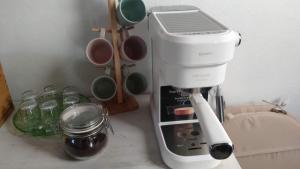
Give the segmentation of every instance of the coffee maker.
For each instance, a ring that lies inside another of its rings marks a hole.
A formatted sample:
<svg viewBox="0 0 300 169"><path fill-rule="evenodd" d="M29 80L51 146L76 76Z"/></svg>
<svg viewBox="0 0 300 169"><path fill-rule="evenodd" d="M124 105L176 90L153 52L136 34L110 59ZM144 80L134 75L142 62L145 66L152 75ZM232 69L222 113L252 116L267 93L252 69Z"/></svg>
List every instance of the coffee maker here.
<svg viewBox="0 0 300 169"><path fill-rule="evenodd" d="M204 169L215 168L224 159L228 158L233 153L233 145L222 125L207 101L209 89L213 87L217 87L224 82L227 64L233 58L235 49L241 43L241 38L239 34L229 29L197 8L192 6L166 6L152 8L148 16L148 26L150 37L153 62L153 94L151 98L151 109L154 126L162 157L165 163L172 169L193 169L191 168Z"/></svg>

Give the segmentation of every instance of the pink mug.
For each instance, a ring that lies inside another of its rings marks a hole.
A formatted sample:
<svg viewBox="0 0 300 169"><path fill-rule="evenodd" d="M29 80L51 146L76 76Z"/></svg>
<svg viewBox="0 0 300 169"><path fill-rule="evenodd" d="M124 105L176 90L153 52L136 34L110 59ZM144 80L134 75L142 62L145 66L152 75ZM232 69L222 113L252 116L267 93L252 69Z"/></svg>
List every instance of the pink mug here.
<svg viewBox="0 0 300 169"><path fill-rule="evenodd" d="M89 61L93 64L97 66L104 66L111 62L111 61L113 57L113 47L111 43L106 39L105 38L105 34L106 30L103 28L101 28L100 35L100 37L94 39L89 42L86 48L86 55Z"/></svg>

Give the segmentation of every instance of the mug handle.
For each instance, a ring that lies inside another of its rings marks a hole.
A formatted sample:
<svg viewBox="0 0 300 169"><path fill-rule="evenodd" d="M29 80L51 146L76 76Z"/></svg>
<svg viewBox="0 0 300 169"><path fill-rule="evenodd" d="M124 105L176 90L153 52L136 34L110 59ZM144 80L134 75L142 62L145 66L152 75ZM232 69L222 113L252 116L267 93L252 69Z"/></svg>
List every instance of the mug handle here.
<svg viewBox="0 0 300 169"><path fill-rule="evenodd" d="M105 72L104 73L109 76L111 75L111 66L107 65L105 68Z"/></svg>
<svg viewBox="0 0 300 169"><path fill-rule="evenodd" d="M106 30L105 28L100 28L100 38L104 38L103 39L105 38Z"/></svg>
<svg viewBox="0 0 300 169"><path fill-rule="evenodd" d="M121 31L121 41L123 41L127 39L130 35L129 32L126 28L122 28Z"/></svg>
<svg viewBox="0 0 300 169"><path fill-rule="evenodd" d="M129 73L130 75L129 66L124 64L123 66L122 64L123 76L125 77L129 75Z"/></svg>

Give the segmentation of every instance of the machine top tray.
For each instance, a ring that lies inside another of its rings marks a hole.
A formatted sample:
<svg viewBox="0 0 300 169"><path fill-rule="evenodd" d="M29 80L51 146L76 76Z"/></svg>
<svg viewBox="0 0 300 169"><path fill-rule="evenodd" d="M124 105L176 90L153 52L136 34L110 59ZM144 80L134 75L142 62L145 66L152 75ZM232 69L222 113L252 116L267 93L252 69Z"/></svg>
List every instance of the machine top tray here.
<svg viewBox="0 0 300 169"><path fill-rule="evenodd" d="M202 12L200 11L184 11L180 12L167 12L157 13L156 16L168 33L187 34L212 34L226 32L227 28L213 19Z"/></svg>

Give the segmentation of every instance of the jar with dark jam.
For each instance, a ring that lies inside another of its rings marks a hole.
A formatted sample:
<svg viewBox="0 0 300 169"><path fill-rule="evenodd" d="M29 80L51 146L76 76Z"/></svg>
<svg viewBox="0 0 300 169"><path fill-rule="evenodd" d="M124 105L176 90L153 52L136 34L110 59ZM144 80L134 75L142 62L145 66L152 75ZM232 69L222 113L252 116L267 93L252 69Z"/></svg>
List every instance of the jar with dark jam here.
<svg viewBox="0 0 300 169"><path fill-rule="evenodd" d="M91 103L85 103L83 104L78 104L71 106L65 110L62 114L60 118L60 123L63 133L64 145L64 149L67 154L76 159L82 160L91 158L100 152L105 148L107 141L107 131L108 127L111 127L108 121L107 112L103 110L101 106Z"/></svg>

